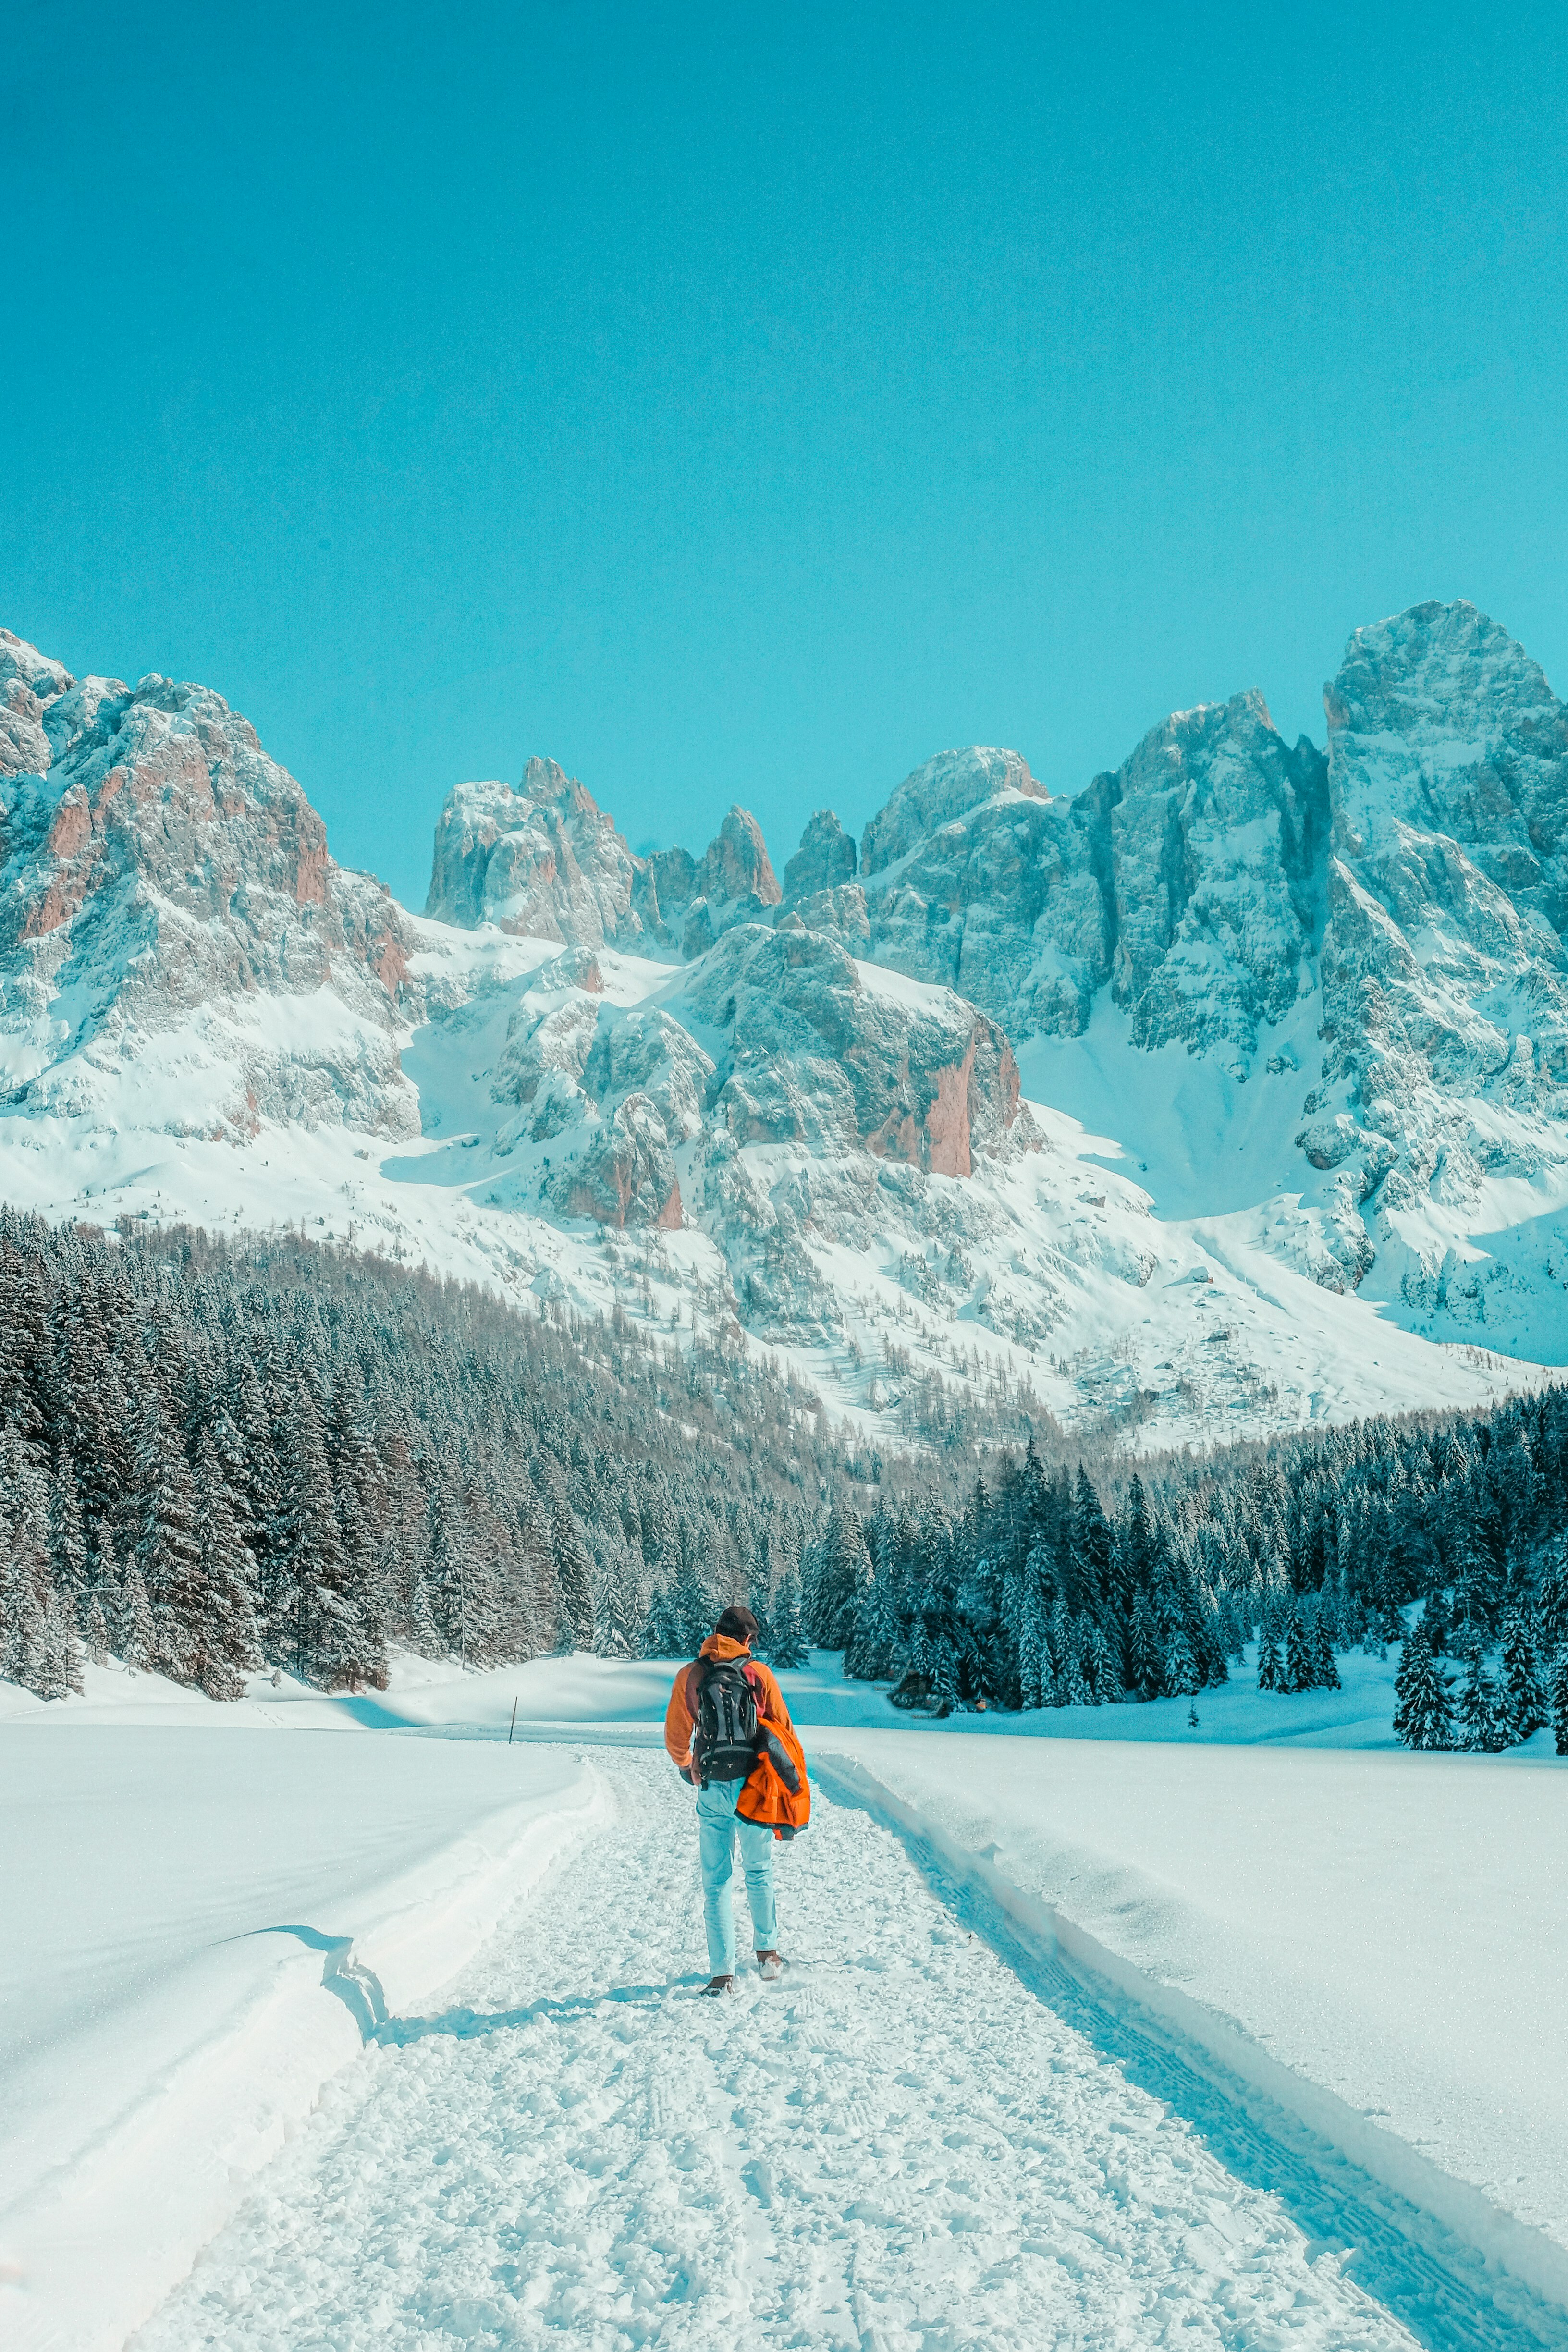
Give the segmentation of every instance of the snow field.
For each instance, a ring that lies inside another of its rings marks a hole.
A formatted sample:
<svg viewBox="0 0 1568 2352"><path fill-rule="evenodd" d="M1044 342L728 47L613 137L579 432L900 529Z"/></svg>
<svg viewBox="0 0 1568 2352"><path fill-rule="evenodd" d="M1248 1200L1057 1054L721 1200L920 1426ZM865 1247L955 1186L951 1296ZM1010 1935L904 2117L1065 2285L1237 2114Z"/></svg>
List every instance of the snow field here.
<svg viewBox="0 0 1568 2352"><path fill-rule="evenodd" d="M907 1808L954 1853L980 1859L1100 1975L1118 1978L1194 2047L1209 2047L1364 2167L1545 2295L1568 2305L1568 2018L1560 1994L1568 1903L1560 1862L1565 1777L1557 1760L1114 1745L999 1738L937 1746L920 1733L833 1730L810 1743L818 1769L847 1764L861 1794Z"/></svg>
<svg viewBox="0 0 1568 2352"><path fill-rule="evenodd" d="M900 1844L864 1811L824 1801L807 1841L780 1853L781 1935L796 1965L782 1983L712 2005L691 1997L704 1976L690 1800L661 1761L606 1750L596 1762L618 1800L614 1822L563 1861L432 2012L387 2023L137 2339L135 2352L318 2352L437 2345L717 2347L743 2343L882 2352L1142 2347L1405 2347L1417 2341L1289 2221L1276 2197L1234 2179L1186 2125L1100 2056L938 1898Z"/></svg>
<svg viewBox="0 0 1568 2352"><path fill-rule="evenodd" d="M103 1727L78 1720L0 1727L0 1851L5 1854L5 1903L0 1910L0 2340L9 2352L114 2352L178 2277L314 2103L324 2079L357 2055L367 2000L416 2001L471 1956L517 1895L591 1819L599 1784L568 1750L345 1738L306 1731L287 1740L252 1727L205 1739L196 1731Z"/></svg>

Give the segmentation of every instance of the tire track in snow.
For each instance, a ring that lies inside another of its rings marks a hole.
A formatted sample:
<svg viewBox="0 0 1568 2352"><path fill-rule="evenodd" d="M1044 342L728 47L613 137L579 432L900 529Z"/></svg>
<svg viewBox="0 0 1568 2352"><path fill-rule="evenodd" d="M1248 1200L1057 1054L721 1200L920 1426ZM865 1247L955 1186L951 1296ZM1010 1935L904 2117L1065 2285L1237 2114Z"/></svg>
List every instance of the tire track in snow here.
<svg viewBox="0 0 1568 2352"><path fill-rule="evenodd" d="M1192 2129L1098 2052L939 1896L900 1842L862 1810L824 1802L808 1840L779 1852L782 1939L797 1966L782 1982L713 2004L689 1997L704 1977L691 1802L659 1759L609 1753L599 1759L619 1799L614 1822L560 1864L454 1987L451 2008L384 2026L137 2340L138 2352L391 2352L450 2344L727 2352L744 2343L847 2352L1128 2352L1167 2344L1252 2352L1405 2352L1417 2340L1295 2227L1275 2196L1234 2179Z"/></svg>

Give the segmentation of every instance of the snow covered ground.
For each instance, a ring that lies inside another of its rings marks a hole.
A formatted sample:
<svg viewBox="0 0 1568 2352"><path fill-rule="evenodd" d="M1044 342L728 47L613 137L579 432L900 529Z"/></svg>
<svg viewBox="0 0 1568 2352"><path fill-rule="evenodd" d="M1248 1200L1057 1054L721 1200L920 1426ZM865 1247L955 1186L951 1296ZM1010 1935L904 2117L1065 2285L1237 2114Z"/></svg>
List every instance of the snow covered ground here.
<svg viewBox="0 0 1568 2352"><path fill-rule="evenodd" d="M940 2347L1073 2345L1568 2347L1568 2031L1558 1990L1568 1911L1559 1855L1568 1768L1549 1756L1417 1758L1386 1750L1390 1667L1351 1659L1345 1693L1279 1700L1237 1683L1201 1699L1197 1735L1173 1704L911 1727L822 1654L787 1681L819 1781L811 1834L778 1856L791 1977L715 2013L683 1998L705 1975L688 1800L656 1749L669 1668L576 1658L474 1675L404 1661L384 1696L332 1701L264 1678L233 1708L100 1669L85 1699L48 1707L0 1687L0 1830L28 1894L8 1923L4 2006L24 2023L0 2062L0 2338L15 2345L145 2347L584 2344Z"/></svg>
<svg viewBox="0 0 1568 2352"><path fill-rule="evenodd" d="M424 2346L457 2340L521 2347L759 2344L874 2347L1213 2344L1394 2348L1413 2339L1268 2194L1237 2181L1185 2125L1043 2003L932 1890L898 1843L862 1811L828 1806L810 1842L780 1859L795 1971L721 2008L690 1998L704 1971L694 1901L690 1798L651 1759L600 1758L617 1805L613 1829L582 1847L434 2011L388 2024L137 2343L139 2352Z"/></svg>
<svg viewBox="0 0 1568 2352"><path fill-rule="evenodd" d="M222 1707L159 1707L180 1730L104 1723L87 1708L73 1722L0 1723L0 1851L5 1856L5 1904L0 1908L0 2339L8 2347L116 2345L167 2287L310 2107L324 2078L358 2051L359 1969L374 1969L392 1999L418 2000L474 1951L594 1798L594 1784L569 1750L324 1738L312 1730L290 1739L229 1723Z"/></svg>

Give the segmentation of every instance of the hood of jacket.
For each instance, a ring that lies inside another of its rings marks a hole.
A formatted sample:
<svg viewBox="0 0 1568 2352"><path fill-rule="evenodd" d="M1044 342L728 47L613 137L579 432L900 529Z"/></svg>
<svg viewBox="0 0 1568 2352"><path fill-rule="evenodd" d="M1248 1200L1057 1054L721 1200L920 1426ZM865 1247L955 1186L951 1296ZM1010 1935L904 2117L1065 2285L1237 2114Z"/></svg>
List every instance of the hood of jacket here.
<svg viewBox="0 0 1568 2352"><path fill-rule="evenodd" d="M710 1635L703 1642L699 1654L722 1662L743 1658L750 1658L752 1654L747 1644L732 1638L715 1633Z"/></svg>

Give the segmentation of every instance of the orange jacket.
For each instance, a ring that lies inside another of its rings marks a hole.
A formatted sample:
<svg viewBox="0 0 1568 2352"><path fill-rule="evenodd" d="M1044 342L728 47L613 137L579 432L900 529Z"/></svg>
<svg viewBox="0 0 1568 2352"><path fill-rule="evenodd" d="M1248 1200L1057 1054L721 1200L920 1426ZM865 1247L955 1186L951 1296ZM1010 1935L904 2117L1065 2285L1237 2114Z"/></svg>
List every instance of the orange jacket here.
<svg viewBox="0 0 1568 2352"><path fill-rule="evenodd" d="M743 1659L756 1698L759 1721L776 1738L794 1763L800 1782L799 1792L792 1792L764 1751L745 1781L737 1802L737 1813L751 1822L773 1823L776 1836L787 1836L806 1826L810 1812L810 1793L803 1751L776 1679L767 1666L751 1657L744 1643L714 1633L704 1642L698 1660L679 1672L673 1685L666 1716L665 1744L673 1762L689 1778L692 1769L691 1739L695 1716L695 1679L702 1659Z"/></svg>

